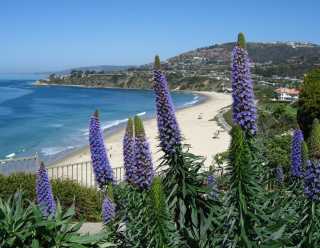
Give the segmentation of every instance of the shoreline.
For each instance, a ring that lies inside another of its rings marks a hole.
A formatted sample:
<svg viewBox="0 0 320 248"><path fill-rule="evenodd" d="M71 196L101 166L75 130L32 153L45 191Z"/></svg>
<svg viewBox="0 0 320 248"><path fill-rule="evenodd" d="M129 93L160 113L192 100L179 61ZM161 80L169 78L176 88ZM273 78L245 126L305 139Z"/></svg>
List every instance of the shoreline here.
<svg viewBox="0 0 320 248"><path fill-rule="evenodd" d="M89 149L89 145L88 144L81 147L75 148L75 149L68 152L60 158L56 160L53 159L53 161L49 162L48 167L54 167L66 164L62 162L68 160L68 158L78 155ZM204 103L209 100L209 98L207 94L196 91L190 91L184 90L186 91L180 91L183 92L197 95L200 99L196 103L179 107L176 110L177 113L182 110L191 108L195 106L200 105ZM124 133L126 126L127 122L122 122L117 125L103 130L103 135L105 140L106 140L114 135L116 135L120 133ZM144 116L144 115L141 117L144 123L144 124L149 121L153 121L152 120L156 121L156 113L151 114L153 115L148 116ZM78 87L76 86L69 86L72 87ZM120 88L118 89L122 89L124 88ZM59 156L59 152L57 155Z"/></svg>
<svg viewBox="0 0 320 248"><path fill-rule="evenodd" d="M214 92L190 91L183 91L198 95L201 99L193 105L180 107L176 111L178 122L184 138L184 143L192 145L191 152L206 157L205 166L209 166L212 161L212 156L227 149L229 142L229 136L226 131L221 129L214 119L221 109L227 107L231 102L231 96L226 94ZM110 162L113 167L123 167L122 156L122 138L124 134L126 123L122 123L114 128L104 130L104 136L109 155ZM152 152L155 167L157 167L157 162L163 153L159 151L157 138L158 134L155 113L151 116L143 118L146 131ZM83 147L71 152L60 159L49 164L48 167L59 167L68 164L72 164L81 162L90 161L90 155L89 144ZM218 137L214 138L212 137L218 132Z"/></svg>
<svg viewBox="0 0 320 248"><path fill-rule="evenodd" d="M45 86L43 87L50 86L48 87L52 86L54 87L58 86L63 87L79 88L98 89L112 89L131 90L140 90L153 91L153 89L151 88L128 88L111 86L105 87L107 86L93 86L77 84L69 84L51 83L47 83L41 82L38 80L31 84L35 87L40 87ZM170 89L171 92L179 92L194 93L200 95L202 94L204 96L207 91L202 91L186 90L174 89Z"/></svg>

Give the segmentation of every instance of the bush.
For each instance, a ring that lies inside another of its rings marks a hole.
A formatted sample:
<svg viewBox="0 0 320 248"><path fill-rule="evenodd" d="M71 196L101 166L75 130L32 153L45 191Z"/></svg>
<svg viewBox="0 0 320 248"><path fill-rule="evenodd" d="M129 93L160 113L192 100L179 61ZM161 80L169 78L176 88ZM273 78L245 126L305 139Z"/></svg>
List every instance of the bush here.
<svg viewBox="0 0 320 248"><path fill-rule="evenodd" d="M111 247L106 241L108 237L107 233L102 233L90 236L88 235L80 235L78 232L82 224L72 224L72 220L75 213L73 208L68 209L66 212L63 212L59 203L55 215L48 218L43 216L39 208L25 199L21 193L16 193L7 200L0 199L0 247L4 248L27 247L39 248L42 247L96 247Z"/></svg>
<svg viewBox="0 0 320 248"><path fill-rule="evenodd" d="M97 190L93 188L89 188L82 186L75 182L70 180L53 180L51 181L54 197L58 199L62 205L63 209L67 209L74 204L75 209L75 213L74 218L78 220L83 218L89 221L101 221L101 214L102 196ZM35 202L36 197L35 192L35 175L21 173L17 173L9 176L0 175L0 198L7 199L19 189L21 189L24 193L26 198L30 200Z"/></svg>
<svg viewBox="0 0 320 248"><path fill-rule="evenodd" d="M258 128L259 132L265 135L272 136L279 134L282 134L288 130L293 129L297 127L296 116L297 111L295 107L291 105L286 103L270 102L265 102L260 105L260 109L258 115L259 116L258 123Z"/></svg>
<svg viewBox="0 0 320 248"><path fill-rule="evenodd" d="M298 102L298 108L297 119L300 127L304 134L305 140L309 137L312 127L312 123L315 118L320 119L320 69L315 69L305 76Z"/></svg>

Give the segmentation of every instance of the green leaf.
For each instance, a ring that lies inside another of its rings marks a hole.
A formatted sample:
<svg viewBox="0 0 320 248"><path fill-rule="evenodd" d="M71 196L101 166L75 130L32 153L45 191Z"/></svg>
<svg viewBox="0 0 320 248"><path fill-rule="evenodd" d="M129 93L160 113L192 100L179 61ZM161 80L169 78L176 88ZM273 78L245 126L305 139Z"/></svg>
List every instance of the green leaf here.
<svg viewBox="0 0 320 248"><path fill-rule="evenodd" d="M272 240L276 240L280 239L285 231L286 227L286 225L283 225L280 229L275 232L271 234L270 239Z"/></svg>

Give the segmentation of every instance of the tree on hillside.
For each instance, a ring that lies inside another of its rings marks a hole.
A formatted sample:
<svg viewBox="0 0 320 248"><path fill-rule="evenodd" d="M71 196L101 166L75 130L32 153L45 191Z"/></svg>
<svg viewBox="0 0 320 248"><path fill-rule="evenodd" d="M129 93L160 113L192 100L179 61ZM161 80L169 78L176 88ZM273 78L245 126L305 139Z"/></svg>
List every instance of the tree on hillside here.
<svg viewBox="0 0 320 248"><path fill-rule="evenodd" d="M320 68L313 70L305 76L304 81L301 88L301 92L299 97L298 106L297 120L302 131L303 131L305 139L309 138L312 127L313 120L316 118L320 119Z"/></svg>
<svg viewBox="0 0 320 248"><path fill-rule="evenodd" d="M311 157L318 160L320 159L320 126L318 118L314 119L312 126L312 129L310 133L309 144L309 149Z"/></svg>

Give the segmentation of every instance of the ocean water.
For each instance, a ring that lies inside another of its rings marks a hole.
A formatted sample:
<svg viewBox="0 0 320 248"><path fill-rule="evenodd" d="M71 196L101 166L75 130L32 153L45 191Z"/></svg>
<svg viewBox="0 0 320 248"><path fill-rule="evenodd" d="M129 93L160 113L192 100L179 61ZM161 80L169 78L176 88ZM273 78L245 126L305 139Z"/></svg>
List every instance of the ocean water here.
<svg viewBox="0 0 320 248"><path fill-rule="evenodd" d="M37 152L43 157L50 158L58 157L67 152L84 146L88 144L88 127L89 119L94 110L99 109L101 120L101 124L104 129L113 128L126 122L127 118L137 114L145 118L154 116L155 111L154 96L153 91L145 90L107 89L99 89L89 88L50 86L40 87L32 86L36 79L43 78L43 75L6 75L2 74L0 77L0 159L12 156L18 157L31 155ZM177 108L185 107L196 103L202 97L189 93L173 92L172 94L174 103Z"/></svg>

